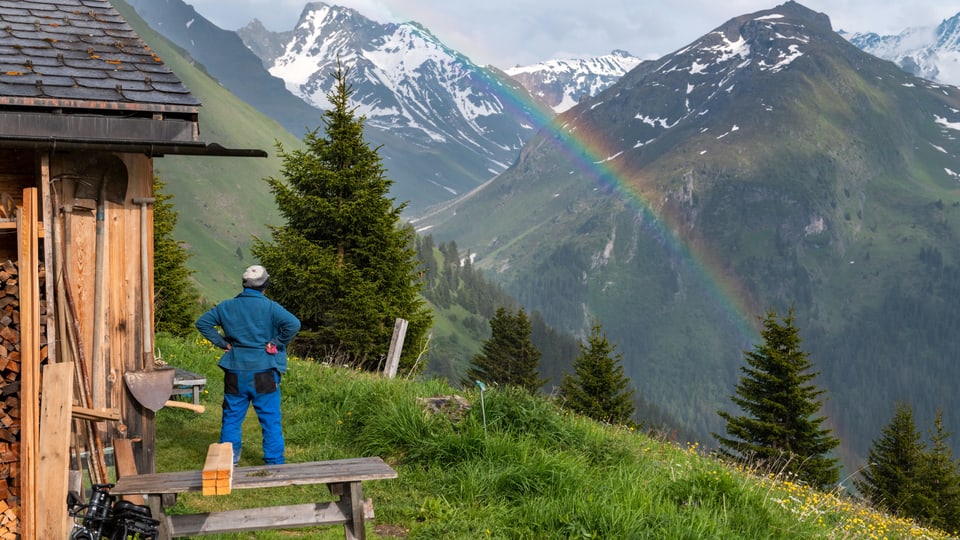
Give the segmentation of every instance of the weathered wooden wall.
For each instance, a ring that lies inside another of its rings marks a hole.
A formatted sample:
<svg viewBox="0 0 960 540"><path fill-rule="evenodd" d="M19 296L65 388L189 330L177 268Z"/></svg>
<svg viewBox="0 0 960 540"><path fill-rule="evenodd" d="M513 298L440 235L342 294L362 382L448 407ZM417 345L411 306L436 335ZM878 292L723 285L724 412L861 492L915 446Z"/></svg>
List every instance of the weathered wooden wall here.
<svg viewBox="0 0 960 540"><path fill-rule="evenodd" d="M46 362L84 361L84 369L79 369L71 400L77 406L120 411L120 421L96 422L74 420L73 450L96 454L97 465L102 464L102 448L111 446L116 438L138 441L134 452L139 472L153 472L155 448L153 412L140 406L125 387L123 373L152 368L153 304L153 205L142 207L133 200L153 197L153 161L142 154L115 154L104 152L61 153L0 147L0 261L17 260L24 226L14 218L14 210L21 205L25 188L39 188L40 200L30 205L30 222L42 220L43 230L39 235L39 260L44 262L46 277L40 319L30 325L46 327L40 341L29 346L51 353ZM35 526L38 486L33 485L31 495L22 497L24 516ZM38 399L35 375L21 389L21 401ZM98 199L103 200L102 243L98 243ZM102 247L101 288L98 294L97 247ZM22 273L24 280L39 283L35 271ZM145 240L147 268L142 268L141 251ZM22 465L37 457L20 455ZM96 473L106 481L106 474L99 465ZM148 285L142 288L141 275L146 274ZM141 212L146 212L146 226L142 226ZM63 497L58 497L54 506L60 509ZM106 189L98 189L101 182L108 182ZM69 292L70 302L63 298Z"/></svg>
<svg viewBox="0 0 960 540"><path fill-rule="evenodd" d="M93 408L117 408L121 410L123 422L106 424L105 441L118 437L139 439L146 437L152 439L152 412L143 410L133 401L123 382L123 372L153 368L144 364L142 323L144 311L141 296L141 207L133 202L134 198L152 197L152 160L143 155L125 154L119 156L126 167L126 189L108 186L103 207L103 254L101 298L97 298L97 200L86 197L94 190L79 184L86 181L82 169L90 157L66 154L55 156L51 163L51 178L60 182L62 213L54 212L62 216L67 247L64 257L74 300L78 308L81 340L92 390ZM152 206L148 207L148 260L151 264L147 274L150 282L147 290L152 291ZM94 326L99 320L101 325L99 332Z"/></svg>

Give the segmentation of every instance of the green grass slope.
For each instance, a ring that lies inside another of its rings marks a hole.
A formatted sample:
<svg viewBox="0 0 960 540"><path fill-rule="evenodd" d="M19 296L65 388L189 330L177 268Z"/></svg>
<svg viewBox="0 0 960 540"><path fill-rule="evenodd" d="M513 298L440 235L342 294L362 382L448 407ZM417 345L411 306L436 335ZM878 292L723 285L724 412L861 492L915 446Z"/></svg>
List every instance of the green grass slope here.
<svg viewBox="0 0 960 540"><path fill-rule="evenodd" d="M151 29L125 2L115 1L114 5L133 28L202 103L199 119L201 141L218 143L228 148L260 149L268 152L270 158L167 156L155 159L155 171L166 184L166 191L174 196L173 203L180 217L175 237L184 244L191 256L187 266L195 272L193 277L206 300L213 302L235 295L243 268L254 262L247 251L253 236L269 239L267 225L280 225L279 213L264 178L278 175L281 165L274 146L279 140L287 150L299 147L301 141L272 120L235 97L176 47ZM305 125L321 125L319 111L316 119L304 119Z"/></svg>
<svg viewBox="0 0 960 540"><path fill-rule="evenodd" d="M368 538L451 539L555 539L594 538L669 539L948 538L946 534L878 513L839 492L825 493L811 490L773 474L758 474L703 455L695 444L669 442L621 427L603 425L574 416L547 400L514 390L488 390L481 401L476 389L458 390L438 380L387 379L346 368L293 359L283 383L287 460L293 462L380 455L400 473L397 479L364 483L365 495L373 499L377 518L367 524ZM169 407L157 413L157 467L160 472L202 468L208 446L218 440L222 378L216 366L218 352L202 343L159 336L158 345L167 363L206 375L209 384L202 400L209 408L203 415ZM228 496L181 495L174 512L191 513L250 507L317 502L317 487L297 486L279 489L238 491ZM207 536L212 539L343 538L340 526L308 529ZM241 466L261 463L259 430L252 413L247 419ZM424 409L423 397L462 395L473 405L465 410L446 409L437 415Z"/></svg>

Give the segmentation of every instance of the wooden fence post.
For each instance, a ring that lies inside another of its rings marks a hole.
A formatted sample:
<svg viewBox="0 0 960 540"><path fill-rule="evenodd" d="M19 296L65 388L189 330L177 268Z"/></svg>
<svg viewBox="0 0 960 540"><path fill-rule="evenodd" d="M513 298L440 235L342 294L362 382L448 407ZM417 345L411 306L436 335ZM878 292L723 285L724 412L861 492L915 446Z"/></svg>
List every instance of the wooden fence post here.
<svg viewBox="0 0 960 540"><path fill-rule="evenodd" d="M407 320L401 318L397 318L388 353L387 360L384 372L388 378L394 378L397 372L403 344L408 324Z"/></svg>

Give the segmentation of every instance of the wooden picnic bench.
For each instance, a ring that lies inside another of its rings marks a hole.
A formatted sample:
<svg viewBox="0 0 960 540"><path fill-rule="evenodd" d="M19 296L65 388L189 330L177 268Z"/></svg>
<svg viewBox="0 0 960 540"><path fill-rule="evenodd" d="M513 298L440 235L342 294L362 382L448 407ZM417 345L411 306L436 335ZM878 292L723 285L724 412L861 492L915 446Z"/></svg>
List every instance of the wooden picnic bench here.
<svg viewBox="0 0 960 540"><path fill-rule="evenodd" d="M200 405L200 397L206 384L206 380L205 376L175 367L174 386L171 392L171 397L186 396L190 396L194 404Z"/></svg>
<svg viewBox="0 0 960 540"><path fill-rule="evenodd" d="M158 540L168 540L174 537L283 528L294 528L320 525L343 524L346 540L365 540L364 521L374 519L372 501L362 497L362 481L397 478L397 473L379 457L367 457L326 461L243 467L234 468L232 489L263 489L294 485L326 485L332 495L338 496L339 500L332 502L267 507L184 515L167 515L165 510L175 504L178 493L203 491L202 471L198 470L122 476L110 492L115 495L146 495L154 518L160 520L160 532Z"/></svg>

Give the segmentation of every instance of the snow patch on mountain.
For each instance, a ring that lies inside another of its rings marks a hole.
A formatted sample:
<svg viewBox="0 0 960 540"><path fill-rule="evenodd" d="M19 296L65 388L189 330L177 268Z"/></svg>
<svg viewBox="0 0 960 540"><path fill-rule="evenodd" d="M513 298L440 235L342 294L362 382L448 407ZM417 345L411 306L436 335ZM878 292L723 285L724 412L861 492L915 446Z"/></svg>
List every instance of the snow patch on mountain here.
<svg viewBox="0 0 960 540"><path fill-rule="evenodd" d="M908 28L899 34L882 36L875 33L864 33L848 34L841 31L840 34L856 46L873 55L893 62L912 75L933 81L954 85L960 85L960 12L955 16L945 20L935 27L918 27Z"/></svg>
<svg viewBox="0 0 960 540"><path fill-rule="evenodd" d="M833 33L826 15L812 13L792 1L773 9L732 20L673 53L653 61L640 63L600 96L565 113L566 125L597 125L611 122L609 109L594 106L599 102L618 102L617 118L632 119L618 131L617 137L637 160L666 133L690 127L693 122L702 133L706 132L714 111L724 111L738 86L754 79L758 73L780 73L792 69L806 56L814 52L812 42L820 46L821 37ZM731 123L724 127L716 126L715 141L727 141L742 134L740 123ZM644 100L632 100L628 97L643 88ZM770 106L761 103L762 110L772 110ZM626 154L618 159L632 159Z"/></svg>
<svg viewBox="0 0 960 540"><path fill-rule="evenodd" d="M275 60L270 69L271 74L284 80L291 91L319 108L329 109L330 75L339 54L342 63L355 69L351 80L357 87L355 107L373 124L383 127L407 127L423 131L433 141L445 140L457 132L449 133L441 118L450 114L439 105L452 105L460 116L469 122L475 133L464 135L473 136L484 131L475 121L480 118L504 113L503 104L491 93L479 95L468 81L477 68L443 45L430 33L414 23L378 25L351 10L314 3L314 10L306 12L297 28L296 38L287 44L284 54ZM370 31L368 39L356 40L361 29Z"/></svg>
<svg viewBox="0 0 960 540"><path fill-rule="evenodd" d="M342 69L351 92L348 104L363 120L371 141L383 145L382 152L393 160L387 164L391 174L405 178L405 199L419 203L419 208L469 192L514 164L524 143L544 126L544 109L515 80L495 68L480 66L446 46L418 22L382 23L367 18L353 9L319 2L307 2L293 30L273 33L255 21L237 32L249 50L260 59L273 80L280 80L289 93L322 111L334 109L327 97L334 93L335 73Z"/></svg>
<svg viewBox="0 0 960 540"><path fill-rule="evenodd" d="M517 80L532 94L542 100L558 114L573 107L586 97L593 97L612 85L625 74L641 63L641 59L621 50L616 50L608 55L585 59L550 60L529 66L518 66L505 70L507 74Z"/></svg>
<svg viewBox="0 0 960 540"><path fill-rule="evenodd" d="M497 175L513 161L521 145L538 127L531 119L531 102L518 97L519 84L503 75L475 65L464 56L448 48L426 29L416 23L377 23L348 8L313 2L306 6L296 27L274 55L265 47L260 48L271 75L283 80L288 90L310 104L324 110L333 108L328 101L334 80L331 76L340 66L348 71L348 82L353 88L351 104L370 126L400 134L410 143L425 148L438 144L451 145L463 151L482 156L486 163L483 169ZM511 100L509 110L506 101Z"/></svg>
<svg viewBox="0 0 960 540"><path fill-rule="evenodd" d="M952 122L945 118L938 115L934 115L935 122L940 125L948 129L956 130L960 130L960 122Z"/></svg>

